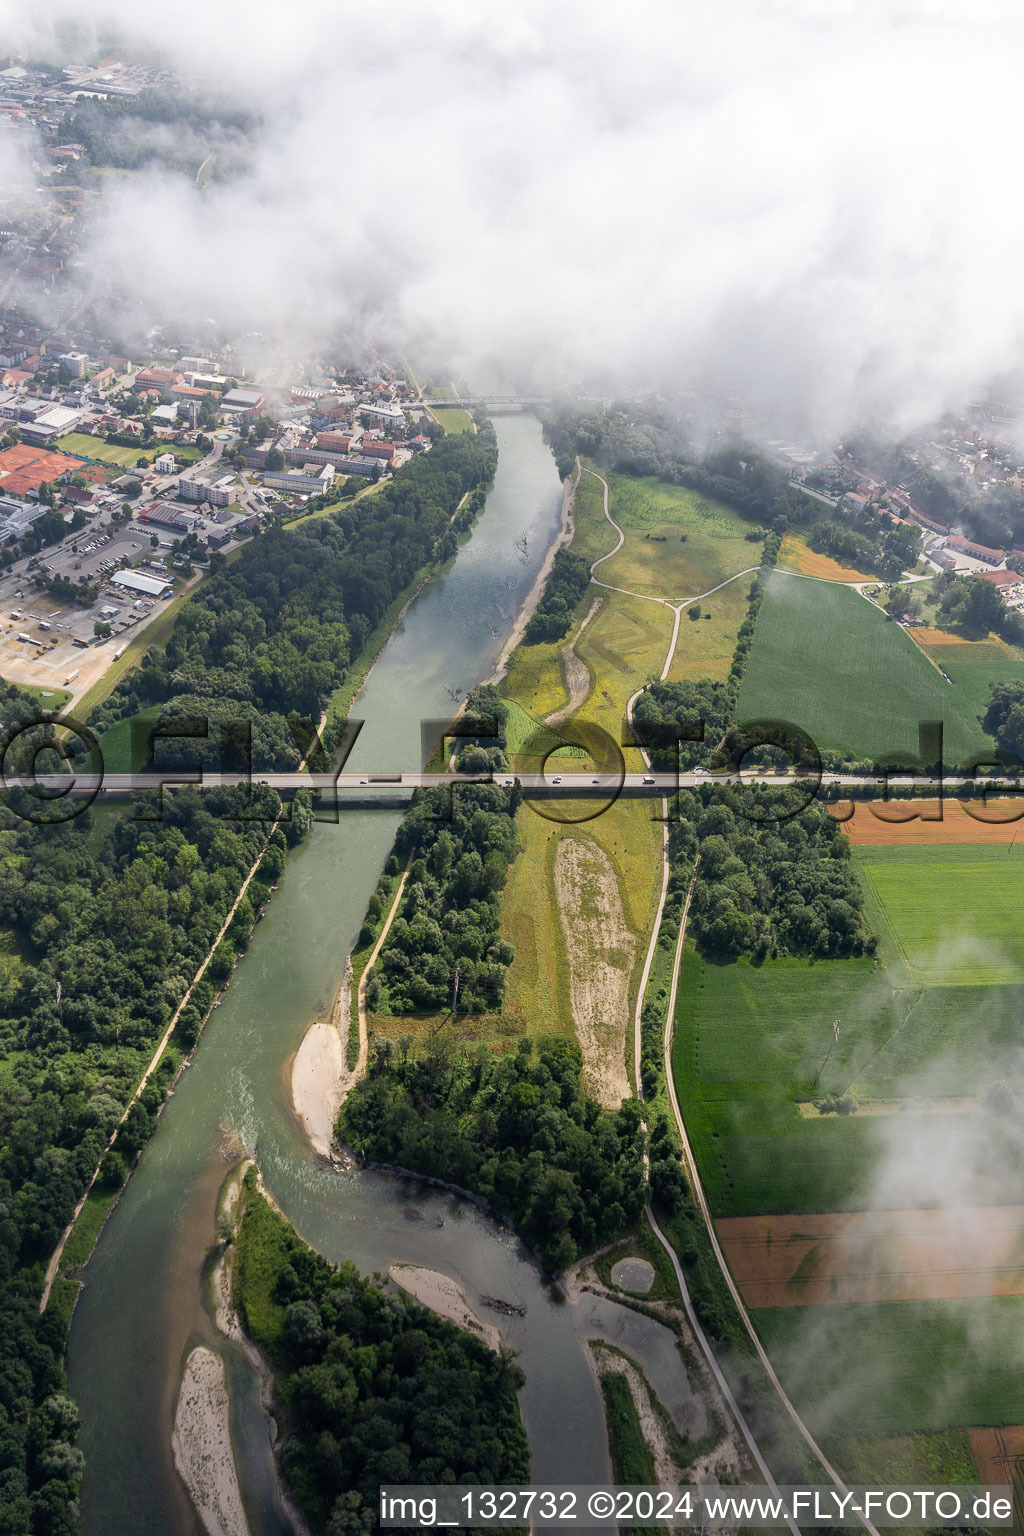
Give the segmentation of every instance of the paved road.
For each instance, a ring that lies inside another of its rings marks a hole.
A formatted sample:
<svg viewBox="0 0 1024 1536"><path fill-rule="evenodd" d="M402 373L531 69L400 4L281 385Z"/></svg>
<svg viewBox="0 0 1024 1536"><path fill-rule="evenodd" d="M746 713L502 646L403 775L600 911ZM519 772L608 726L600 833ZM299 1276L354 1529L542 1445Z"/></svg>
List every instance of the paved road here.
<svg viewBox="0 0 1024 1536"><path fill-rule="evenodd" d="M539 773L476 775L453 773L356 774L304 773L300 772L253 774L251 779L245 774L162 770L155 773L119 773L39 774L34 782L47 793L92 793L98 790L107 795L123 795L164 784L198 783L207 788L254 783L268 785L284 795L303 788L326 792L334 788L359 802L377 797L398 802L417 788L485 782L510 785L517 779L528 795L550 798L603 798L613 793L649 799L708 784L783 787L797 780L774 774L642 773L609 774L566 773L549 777ZM914 786L924 791L978 782L951 775L942 780L905 774L889 778L889 788ZM871 787L883 792L885 782L876 776L823 774L821 784L853 788ZM1021 790L1020 780L1004 777L983 780L986 788ZM2 781L8 789L32 783L11 774Z"/></svg>

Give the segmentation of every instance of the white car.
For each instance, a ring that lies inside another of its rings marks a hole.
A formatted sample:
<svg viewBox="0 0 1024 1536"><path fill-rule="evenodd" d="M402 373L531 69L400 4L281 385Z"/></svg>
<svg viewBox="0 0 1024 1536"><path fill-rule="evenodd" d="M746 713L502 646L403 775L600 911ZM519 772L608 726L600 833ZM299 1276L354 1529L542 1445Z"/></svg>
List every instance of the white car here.
<svg viewBox="0 0 1024 1536"><path fill-rule="evenodd" d="M562 783L562 779L561 775L557 775L553 777L552 782L553 784L557 785Z"/></svg>

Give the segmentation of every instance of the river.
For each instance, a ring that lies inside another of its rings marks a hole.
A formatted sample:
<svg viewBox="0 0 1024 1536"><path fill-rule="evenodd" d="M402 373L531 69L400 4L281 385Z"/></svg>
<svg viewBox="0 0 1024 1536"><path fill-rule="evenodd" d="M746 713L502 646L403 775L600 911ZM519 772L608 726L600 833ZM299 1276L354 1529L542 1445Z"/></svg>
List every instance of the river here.
<svg viewBox="0 0 1024 1536"><path fill-rule="evenodd" d="M366 811L316 826L308 843L290 855L282 884L204 1035L88 1265L69 1343L68 1371L83 1423L80 1443L86 1458L81 1527L86 1536L179 1536L199 1529L169 1453L172 1415L183 1358L198 1342L217 1348L227 1362L237 1460L253 1536L280 1536L289 1529L275 1502L269 1437L254 1373L240 1352L215 1332L205 1303L204 1267L214 1241L217 1193L242 1150L257 1156L269 1190L304 1238L332 1261L352 1260L366 1273L403 1261L443 1270L463 1286L473 1302L486 1293L526 1306L526 1317L498 1320L527 1375L522 1401L536 1481L598 1482L610 1476L600 1397L585 1342L586 1321L579 1309L557 1300L515 1237L468 1202L386 1174L332 1170L314 1157L291 1112L290 1062L309 1023L328 1009L399 823L396 811ZM485 510L448 569L419 594L372 670L354 713L366 720L349 768L393 772L420 767L420 720L450 715L449 687L465 689L488 674L558 527L562 488L534 418L498 417L499 469ZM525 563L515 543L527 534Z"/></svg>

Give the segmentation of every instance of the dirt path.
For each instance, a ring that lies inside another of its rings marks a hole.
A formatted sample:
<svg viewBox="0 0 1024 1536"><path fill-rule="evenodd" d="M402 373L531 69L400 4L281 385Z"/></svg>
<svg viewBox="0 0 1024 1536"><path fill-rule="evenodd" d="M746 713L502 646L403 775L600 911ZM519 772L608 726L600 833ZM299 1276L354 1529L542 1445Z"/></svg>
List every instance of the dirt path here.
<svg viewBox="0 0 1024 1536"><path fill-rule="evenodd" d="M711 596L742 577L760 570L760 566L749 567L737 573L704 592L675 600L640 593L601 581L595 574L597 568L616 554L625 542L625 532L611 515L609 508L609 488L606 478L589 468L585 471L599 481L603 489L603 510L605 518L616 532L619 537L614 548L594 561L591 566L591 582L607 590L658 604L670 609L674 616L673 630L667 655L660 677L663 682L667 677L675 651L683 608Z"/></svg>
<svg viewBox="0 0 1024 1536"><path fill-rule="evenodd" d="M368 1031L366 993L370 973L379 955L398 912L413 860L411 853L400 879L392 904L378 938L360 978L357 990L357 1003L359 1038L357 1060L343 1085L341 1102L358 1079L365 1073L368 1053Z"/></svg>

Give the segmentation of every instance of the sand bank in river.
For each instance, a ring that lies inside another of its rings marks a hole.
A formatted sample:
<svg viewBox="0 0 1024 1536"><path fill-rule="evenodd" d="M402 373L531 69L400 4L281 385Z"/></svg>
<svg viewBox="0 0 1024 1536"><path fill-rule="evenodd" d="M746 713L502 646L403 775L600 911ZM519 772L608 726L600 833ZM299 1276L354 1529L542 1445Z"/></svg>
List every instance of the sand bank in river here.
<svg viewBox="0 0 1024 1536"><path fill-rule="evenodd" d="M344 1043L334 1022L317 1021L308 1030L294 1059L291 1078L292 1102L296 1113L314 1150L322 1157L330 1158L334 1124L343 1101L348 1082Z"/></svg>
<svg viewBox="0 0 1024 1536"><path fill-rule="evenodd" d="M495 1351L500 1347L500 1335L496 1326L483 1322L472 1309L464 1292L451 1278L439 1272L413 1265L396 1264L389 1267L388 1276L419 1303L433 1312L471 1333Z"/></svg>
<svg viewBox="0 0 1024 1536"><path fill-rule="evenodd" d="M223 1362L214 1351L198 1346L188 1357L180 1388L172 1440L175 1463L208 1536L250 1536L243 1506L229 1432L229 1399Z"/></svg>

